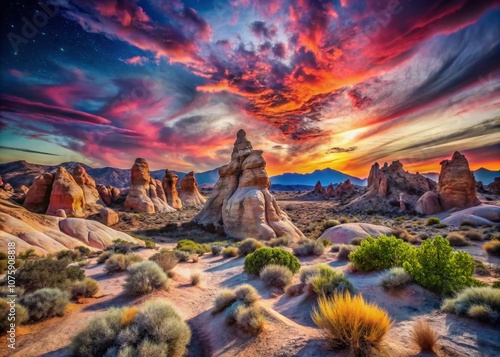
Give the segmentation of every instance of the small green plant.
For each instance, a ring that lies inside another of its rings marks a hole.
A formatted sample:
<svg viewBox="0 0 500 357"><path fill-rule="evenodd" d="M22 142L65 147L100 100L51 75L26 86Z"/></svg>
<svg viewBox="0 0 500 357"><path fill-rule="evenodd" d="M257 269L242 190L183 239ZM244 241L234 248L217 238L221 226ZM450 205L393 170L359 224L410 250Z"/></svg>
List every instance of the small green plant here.
<svg viewBox="0 0 500 357"><path fill-rule="evenodd" d="M31 321L37 321L56 316L63 316L66 310L66 307L69 302L68 294L56 288L43 288L22 297L20 301L21 305L25 307L27 310Z"/></svg>
<svg viewBox="0 0 500 357"><path fill-rule="evenodd" d="M246 256L249 254L254 252L255 250L264 246L263 243L253 238L246 238L239 244L238 249L238 254L241 256Z"/></svg>
<svg viewBox="0 0 500 357"><path fill-rule="evenodd" d="M238 248L231 246L223 248L221 253L224 258L234 257L238 256Z"/></svg>
<svg viewBox="0 0 500 357"><path fill-rule="evenodd" d="M102 264L106 262L114 253L111 251L104 251L98 256L97 261L98 264Z"/></svg>
<svg viewBox="0 0 500 357"><path fill-rule="evenodd" d="M300 269L300 262L294 255L280 248L263 247L250 254L245 258L244 267L244 271L250 274L258 275L266 265L274 264L278 265L282 265L286 267L294 274Z"/></svg>
<svg viewBox="0 0 500 357"><path fill-rule="evenodd" d="M440 219L436 217L431 217L427 220L426 225L429 226L439 224L440 224Z"/></svg>
<svg viewBox="0 0 500 357"><path fill-rule="evenodd" d="M417 249L415 255L403 264L404 269L414 278L417 283L439 294L446 295L465 288L473 284L472 275L474 271L474 261L468 253L456 251L451 247L449 241L439 235L423 242L421 246Z"/></svg>
<svg viewBox="0 0 500 357"><path fill-rule="evenodd" d="M78 246L74 248L81 256L89 256L91 254L91 250L87 247L83 246Z"/></svg>
<svg viewBox="0 0 500 357"><path fill-rule="evenodd" d="M297 256L310 256L312 255L319 256L323 255L325 250L325 246L319 241L310 240L308 239L309 240L304 240L298 243L293 249L293 254Z"/></svg>
<svg viewBox="0 0 500 357"><path fill-rule="evenodd" d="M448 227L448 225L442 223L440 223L434 226L436 227L434 228L443 229Z"/></svg>
<svg viewBox="0 0 500 357"><path fill-rule="evenodd" d="M97 281L91 278L86 277L83 281L79 281L74 283L71 289L71 294L73 299L76 299L82 297L88 298L92 297L98 293L99 287Z"/></svg>
<svg viewBox="0 0 500 357"><path fill-rule="evenodd" d="M279 289L283 289L290 284L293 276L292 272L288 268L284 266L278 265L268 265L260 272L260 276L267 286L275 287Z"/></svg>
<svg viewBox="0 0 500 357"><path fill-rule="evenodd" d="M412 280L411 275L406 272L403 268L399 267L393 267L384 273L380 281L380 285L386 290L401 289L406 287Z"/></svg>
<svg viewBox="0 0 500 357"><path fill-rule="evenodd" d="M500 290L487 287L472 287L459 292L454 298L446 299L443 303L441 309L447 312L451 312L460 315L464 315L484 321L495 323L500 320Z"/></svg>
<svg viewBox="0 0 500 357"><path fill-rule="evenodd" d="M179 261L174 251L161 251L156 253L149 258L149 260L154 262L160 266L165 273L169 272L170 271L177 265Z"/></svg>
<svg viewBox="0 0 500 357"><path fill-rule="evenodd" d="M196 254L200 256L204 255L203 254L211 251L210 247L207 245L202 245L195 242L191 240L183 239L178 242L176 248L178 250L187 252L191 254Z"/></svg>
<svg viewBox="0 0 500 357"><path fill-rule="evenodd" d="M105 265L105 269L109 275L111 274L124 271L131 265L139 262L143 260L139 255L135 254L130 255L126 255L118 253L119 254L113 254L110 258L106 260Z"/></svg>
<svg viewBox="0 0 500 357"><path fill-rule="evenodd" d="M387 236L383 235L376 239L369 237L363 241L356 251L352 252L349 256L350 260L356 268L362 271L382 270L397 266L402 266L404 262L412 257L415 253L415 248L400 239L398 239L393 236Z"/></svg>
<svg viewBox="0 0 500 357"><path fill-rule="evenodd" d="M345 292L354 293L354 288L351 282L345 277L343 273L337 271L325 264L319 264L317 267L317 274L308 277L306 282L309 287L308 291L321 296L331 296L337 292Z"/></svg>
<svg viewBox="0 0 500 357"><path fill-rule="evenodd" d="M79 251L73 250L61 250L63 251L59 251L56 255L56 258L59 260L66 259L70 261L77 261L81 259L81 257Z"/></svg>
<svg viewBox="0 0 500 357"><path fill-rule="evenodd" d="M140 295L149 293L155 290L163 289L167 286L168 278L163 270L155 263L151 261L144 261L139 263L131 265L128 269L125 284L125 290L131 295Z"/></svg>
<svg viewBox="0 0 500 357"><path fill-rule="evenodd" d="M189 252L185 251L183 251L175 249L176 250L173 250L174 253L176 258L177 258L179 262L187 262L191 256L191 255Z"/></svg>

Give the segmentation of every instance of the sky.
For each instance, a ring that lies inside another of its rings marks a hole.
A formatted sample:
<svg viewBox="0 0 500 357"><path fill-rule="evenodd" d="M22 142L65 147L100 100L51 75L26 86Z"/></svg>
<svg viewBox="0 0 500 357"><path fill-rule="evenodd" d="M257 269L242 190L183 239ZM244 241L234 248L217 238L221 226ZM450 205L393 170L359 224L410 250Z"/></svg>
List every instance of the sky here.
<svg viewBox="0 0 500 357"><path fill-rule="evenodd" d="M96 167L130 168L136 157L144 157L152 168L202 172L228 163L237 130L243 128L255 148L263 150L270 175L286 172L304 173L327 167L365 178L372 164L400 160L410 172L439 172L439 162L459 150L467 156L472 168L500 169L500 0L369 0L168 0L52 0L3 2L0 71L0 162L23 160L34 163L55 164L67 161L80 161Z"/></svg>

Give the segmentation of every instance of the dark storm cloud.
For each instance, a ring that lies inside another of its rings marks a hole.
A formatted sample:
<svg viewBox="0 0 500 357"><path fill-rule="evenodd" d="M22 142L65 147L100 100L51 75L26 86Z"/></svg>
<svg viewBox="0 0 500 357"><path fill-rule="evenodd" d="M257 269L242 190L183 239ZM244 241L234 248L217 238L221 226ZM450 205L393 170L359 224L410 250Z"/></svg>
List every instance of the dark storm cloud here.
<svg viewBox="0 0 500 357"><path fill-rule="evenodd" d="M5 146L0 146L0 149L8 150L21 151L19 152L32 153L39 154L51 156L61 156L53 153L51 153L33 150L22 148L17 148Z"/></svg>

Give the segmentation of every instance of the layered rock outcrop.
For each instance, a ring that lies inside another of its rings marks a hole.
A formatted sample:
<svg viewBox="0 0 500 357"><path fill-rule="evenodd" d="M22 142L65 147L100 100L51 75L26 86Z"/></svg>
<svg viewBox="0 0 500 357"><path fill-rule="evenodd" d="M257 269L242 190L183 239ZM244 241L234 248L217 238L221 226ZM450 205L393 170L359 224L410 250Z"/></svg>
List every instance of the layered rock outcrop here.
<svg viewBox="0 0 500 357"><path fill-rule="evenodd" d="M52 184L54 179L53 175L49 173L45 173L45 174L38 176L35 180L33 184L29 189L27 193L24 201L23 206L30 211L37 213L45 213L49 205L50 197L52 188Z"/></svg>
<svg viewBox="0 0 500 357"><path fill-rule="evenodd" d="M180 182L181 190L179 197L184 207L191 207L202 208L205 202L206 202L206 198L199 192L197 183L194 172L191 171L182 178Z"/></svg>
<svg viewBox="0 0 500 357"><path fill-rule="evenodd" d="M92 213L97 213L101 209L106 206L105 202L101 198L97 189L95 181L86 171L85 168L78 164L73 171L73 177L78 185L80 186L84 194L86 209Z"/></svg>
<svg viewBox="0 0 500 357"><path fill-rule="evenodd" d="M168 204L172 207L178 209L182 209L182 202L179 196L177 189L178 175L174 172L167 169L166 168L162 183L164 191L166 195L166 199Z"/></svg>
<svg viewBox="0 0 500 357"><path fill-rule="evenodd" d="M57 210L61 209L65 211L68 216L81 217L85 217L85 200L83 190L76 182L72 175L63 167L59 167L54 175L54 178L50 195L50 201L46 213L53 216Z"/></svg>
<svg viewBox="0 0 500 357"><path fill-rule="evenodd" d="M221 167L219 171L219 178L201 211L194 217L193 221L199 224L223 228L226 234L237 239L243 239L249 237L253 237L266 240L280 236L287 235L294 239L304 238L303 234L291 222L285 212L281 211L276 201L269 191L270 183L265 167L266 163L260 150L254 150L244 130L239 130L235 141L230 163Z"/></svg>
<svg viewBox="0 0 500 357"><path fill-rule="evenodd" d="M463 155L458 152L455 152L450 160L443 160L441 163L441 170L438 183L438 195L441 207L445 211L454 208L465 208L474 206L480 203L476 194L476 184L474 176L469 167L468 161Z"/></svg>
<svg viewBox="0 0 500 357"><path fill-rule="evenodd" d="M130 190L125 200L125 207L126 209L141 213L170 212L175 211L175 209L171 207L165 202L158 198L157 194L156 181L150 177L150 173L149 166L146 160L141 158L137 158L131 170L131 183Z"/></svg>

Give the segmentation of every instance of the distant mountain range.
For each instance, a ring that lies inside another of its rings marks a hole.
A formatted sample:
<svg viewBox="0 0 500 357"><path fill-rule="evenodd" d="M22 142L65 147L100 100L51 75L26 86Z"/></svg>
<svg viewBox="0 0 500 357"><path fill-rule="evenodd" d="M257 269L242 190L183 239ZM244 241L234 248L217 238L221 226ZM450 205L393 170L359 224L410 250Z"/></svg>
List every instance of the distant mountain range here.
<svg viewBox="0 0 500 357"><path fill-rule="evenodd" d="M24 185L30 187L36 177L46 172L53 172L60 166L64 166L70 173L79 164L83 166L86 170L95 180L97 184L111 185L120 188L130 187L130 169L119 169L110 167L100 168L93 168L85 164L74 162L66 162L59 165L46 165L32 164L23 160L0 164L0 173L4 182L9 183L15 188ZM312 188L319 180L324 187L331 183L338 184L343 182L349 178L353 185L367 186L367 180L352 176L330 168L321 170L317 170L311 173L304 174L292 173L286 173L271 177L270 180L272 185L271 189L278 190L306 190ZM219 177L218 172L218 168L195 174L198 184L209 187L215 183ZM476 181L481 181L485 186L493 182L495 177L500 177L500 171L492 171L484 168L480 168L474 172ZM151 176L162 181L164 170L151 171ZM439 174L431 172L422 174L422 175L438 182ZM180 179L187 173L175 171Z"/></svg>

